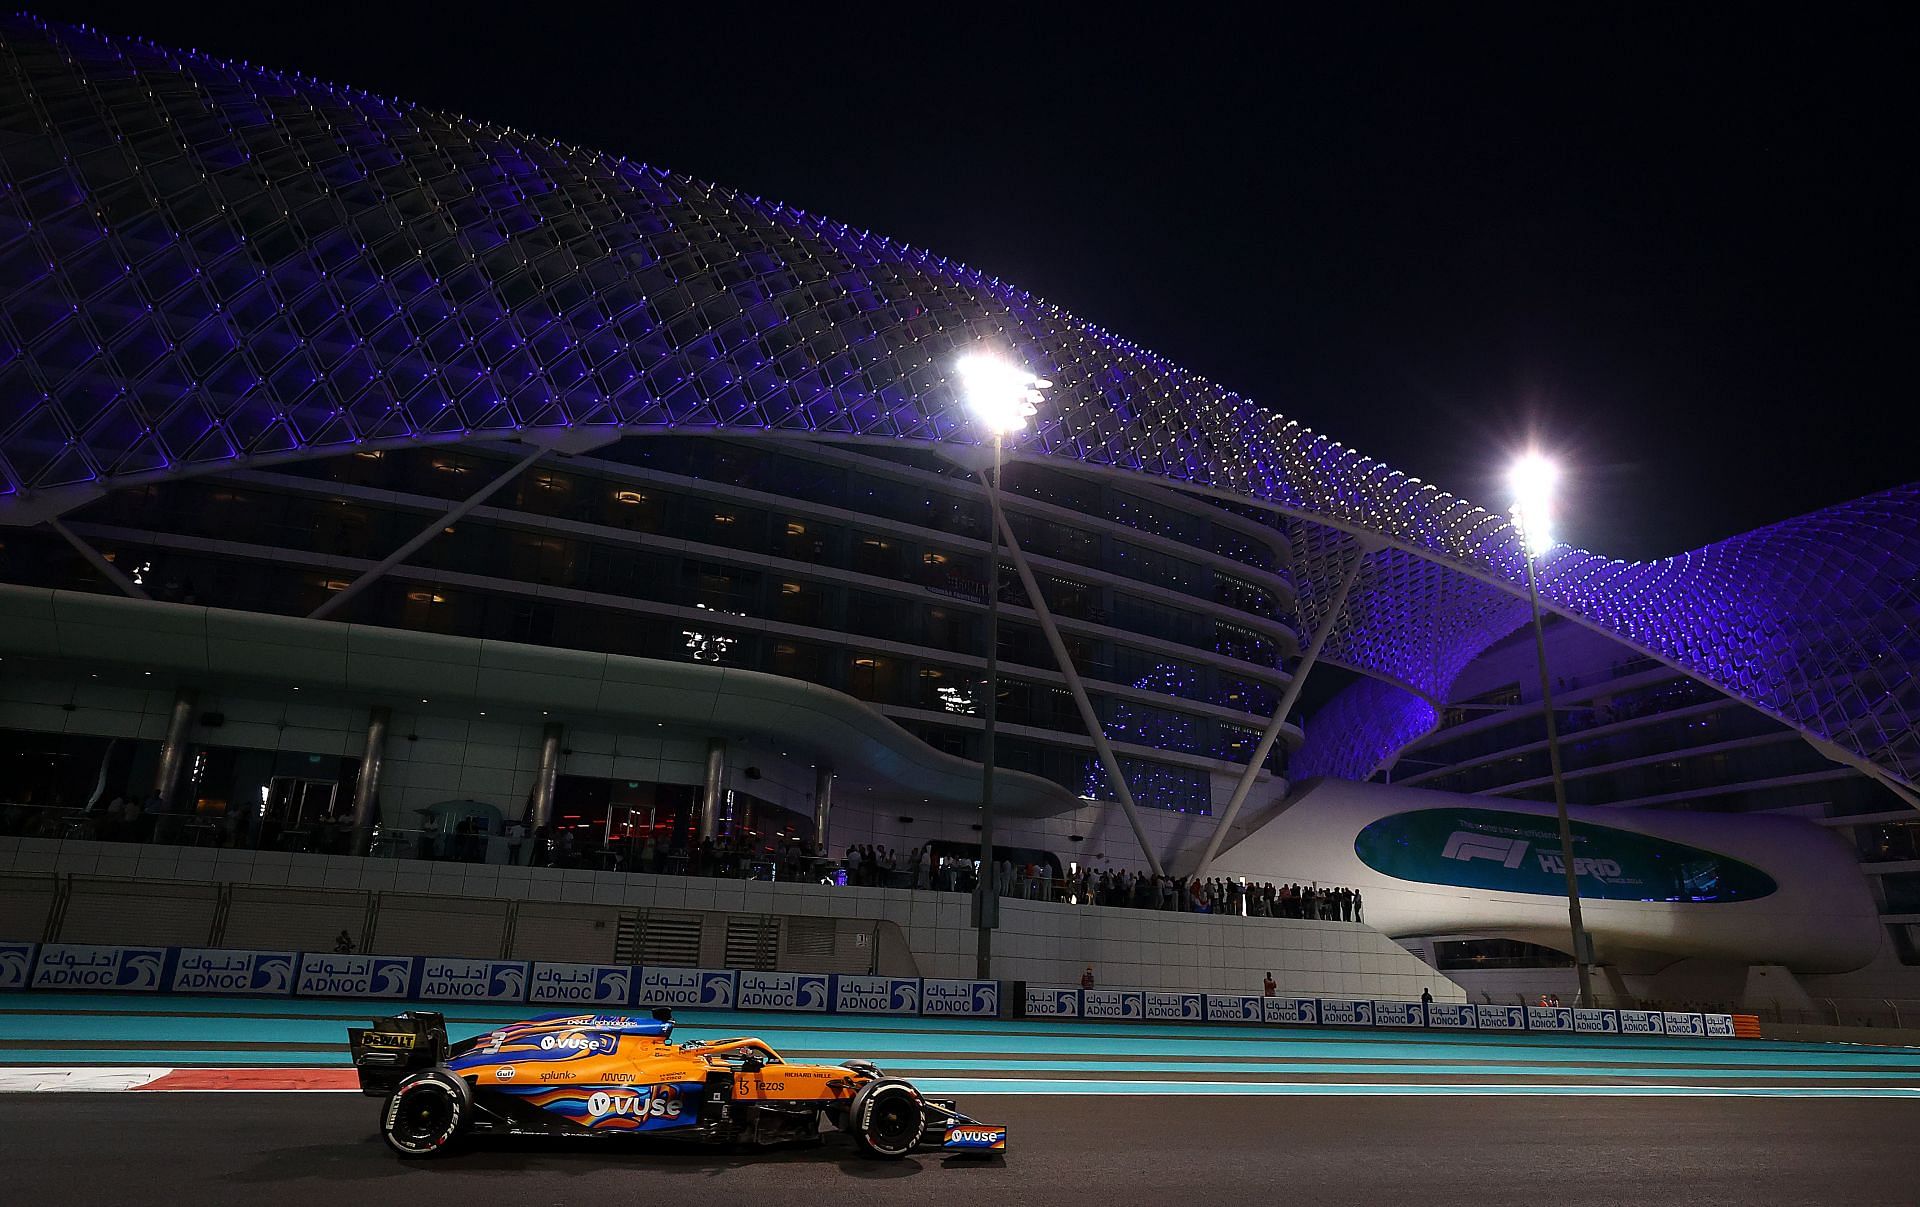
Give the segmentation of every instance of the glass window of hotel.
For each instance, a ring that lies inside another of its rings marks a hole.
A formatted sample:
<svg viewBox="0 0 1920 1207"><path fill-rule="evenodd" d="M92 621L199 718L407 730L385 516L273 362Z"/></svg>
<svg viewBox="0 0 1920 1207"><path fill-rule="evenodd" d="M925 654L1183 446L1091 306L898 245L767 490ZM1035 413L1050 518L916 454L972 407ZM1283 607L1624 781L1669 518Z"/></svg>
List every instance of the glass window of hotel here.
<svg viewBox="0 0 1920 1207"><path fill-rule="evenodd" d="M517 581L547 585L572 585L576 550L574 542L567 538L522 531L508 530L505 534L507 575Z"/></svg>
<svg viewBox="0 0 1920 1207"><path fill-rule="evenodd" d="M1278 648L1272 640L1265 635L1237 626L1217 622L1213 625L1215 632L1214 650L1223 655L1262 666L1277 667L1279 658Z"/></svg>
<svg viewBox="0 0 1920 1207"><path fill-rule="evenodd" d="M564 471L547 468L541 464L534 464L515 478L513 485L513 503L518 509L542 515L563 518L597 518L599 494L595 482ZM486 483L484 479L474 484L476 490Z"/></svg>
<svg viewBox="0 0 1920 1207"><path fill-rule="evenodd" d="M773 600L773 618L785 623L817 627L825 625L829 619L831 598L839 589L802 579L782 578L777 583Z"/></svg>
<svg viewBox="0 0 1920 1207"><path fill-rule="evenodd" d="M902 581L906 576L906 550L898 539L888 535L869 532L854 531L852 545L852 568L857 572Z"/></svg>
<svg viewBox="0 0 1920 1207"><path fill-rule="evenodd" d="M777 556L813 564L830 564L830 542L842 531L835 526L819 520L788 514L777 513L771 517L769 551Z"/></svg>
<svg viewBox="0 0 1920 1207"><path fill-rule="evenodd" d="M855 509L867 514L913 524L922 523L931 508L931 495L927 486L906 483L878 473L861 475L854 488L856 498Z"/></svg>
<svg viewBox="0 0 1920 1207"><path fill-rule="evenodd" d="M1115 562L1121 573L1133 578L1172 590L1191 593L1207 587L1207 573L1197 564L1156 551L1122 542L1115 542Z"/></svg>
<svg viewBox="0 0 1920 1207"><path fill-rule="evenodd" d="M770 463L764 490L828 506L843 507L851 506L846 485L847 471L841 467L795 456L775 454Z"/></svg>
<svg viewBox="0 0 1920 1207"><path fill-rule="evenodd" d="M847 631L865 636L911 643L920 642L919 606L901 598L871 592L852 590L847 595Z"/></svg>
<svg viewBox="0 0 1920 1207"><path fill-rule="evenodd" d="M658 532L665 521L665 511L659 490L648 485L597 480L592 484L600 502L598 521L608 526L641 532Z"/></svg>
<svg viewBox="0 0 1920 1207"><path fill-rule="evenodd" d="M860 699L875 703L910 703L904 696L903 677L899 661L891 656L872 651L853 651L846 655L846 680L848 693Z"/></svg>
<svg viewBox="0 0 1920 1207"><path fill-rule="evenodd" d="M1114 517L1126 525L1186 544L1201 544L1208 521L1177 509L1127 493L1116 493L1114 500Z"/></svg>
<svg viewBox="0 0 1920 1207"><path fill-rule="evenodd" d="M758 551L766 547L768 518L767 513L755 508L737 506L714 500L690 496L672 498L668 505L669 522L673 535L689 541L736 549Z"/></svg>
<svg viewBox="0 0 1920 1207"><path fill-rule="evenodd" d="M1041 588L1045 593L1048 605L1056 614L1078 619L1093 620L1096 614L1104 616L1104 610L1099 606L1103 591L1072 580L1049 574L1037 575Z"/></svg>
<svg viewBox="0 0 1920 1207"><path fill-rule="evenodd" d="M772 656L768 669L775 674L817 684L832 685L831 662L830 651L825 647L807 642L776 638L772 645Z"/></svg>
<svg viewBox="0 0 1920 1207"><path fill-rule="evenodd" d="M937 649L962 653L981 653L982 621L978 615L967 610L943 607L929 607L925 613L924 644Z"/></svg>
<svg viewBox="0 0 1920 1207"><path fill-rule="evenodd" d="M984 558L938 548L922 547L917 554L918 567L917 582L936 590L968 598L985 599Z"/></svg>
<svg viewBox="0 0 1920 1207"><path fill-rule="evenodd" d="M1275 567L1274 552L1269 544L1249 534L1223 524L1208 524L1208 547L1214 552L1244 564L1272 572Z"/></svg>
<svg viewBox="0 0 1920 1207"><path fill-rule="evenodd" d="M1272 615L1277 608L1275 597L1262 586L1216 571L1214 597L1215 601L1237 610L1259 615Z"/></svg>
<svg viewBox="0 0 1920 1207"><path fill-rule="evenodd" d="M632 597L665 600L671 595L668 585L674 581L675 569L674 559L625 546L593 544L586 547L587 566L577 577L577 582L586 589L598 592Z"/></svg>
<svg viewBox="0 0 1920 1207"><path fill-rule="evenodd" d="M739 615L756 615L760 613L759 596L761 577L758 572L719 563L688 561L683 564L681 573L682 601L688 606Z"/></svg>
<svg viewBox="0 0 1920 1207"><path fill-rule="evenodd" d="M1898 822L1859 827L1856 833L1856 840L1861 857L1864 861L1877 862L1902 861L1920 859L1920 822Z"/></svg>
<svg viewBox="0 0 1920 1207"><path fill-rule="evenodd" d="M957 715L971 716L979 713L983 683L972 673L956 667L922 664L917 673L917 693L914 705L925 709Z"/></svg>
<svg viewBox="0 0 1920 1207"><path fill-rule="evenodd" d="M983 498L976 497L970 498L936 491L931 497L931 504L919 521L927 527L952 535L965 536L983 540L987 539L986 505Z"/></svg>

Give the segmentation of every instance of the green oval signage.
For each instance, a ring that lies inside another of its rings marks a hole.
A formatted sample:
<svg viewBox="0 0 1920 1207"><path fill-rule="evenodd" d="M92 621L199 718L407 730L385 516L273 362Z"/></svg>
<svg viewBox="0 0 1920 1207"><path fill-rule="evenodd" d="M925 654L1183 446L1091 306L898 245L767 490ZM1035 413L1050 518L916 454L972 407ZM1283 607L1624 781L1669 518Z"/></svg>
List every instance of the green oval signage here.
<svg viewBox="0 0 1920 1207"><path fill-rule="evenodd" d="M1369 823L1355 838L1355 853L1369 868L1401 880L1494 891L1565 897L1567 885L1556 818L1486 809L1443 808L1395 814ZM1582 897L1607 900L1708 903L1753 900L1775 893L1778 884L1763 871L1729 857L1671 841L1600 825L1576 822L1571 825L1576 876Z"/></svg>

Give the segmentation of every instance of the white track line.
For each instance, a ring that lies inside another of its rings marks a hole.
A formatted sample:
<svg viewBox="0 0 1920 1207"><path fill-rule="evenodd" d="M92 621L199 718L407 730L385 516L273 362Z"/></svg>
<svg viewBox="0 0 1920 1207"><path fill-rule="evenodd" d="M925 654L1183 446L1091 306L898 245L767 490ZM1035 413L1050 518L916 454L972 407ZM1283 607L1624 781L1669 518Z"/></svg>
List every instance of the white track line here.
<svg viewBox="0 0 1920 1207"><path fill-rule="evenodd" d="M113 1092L137 1089L173 1072L170 1067L0 1067L0 1093L41 1092Z"/></svg>

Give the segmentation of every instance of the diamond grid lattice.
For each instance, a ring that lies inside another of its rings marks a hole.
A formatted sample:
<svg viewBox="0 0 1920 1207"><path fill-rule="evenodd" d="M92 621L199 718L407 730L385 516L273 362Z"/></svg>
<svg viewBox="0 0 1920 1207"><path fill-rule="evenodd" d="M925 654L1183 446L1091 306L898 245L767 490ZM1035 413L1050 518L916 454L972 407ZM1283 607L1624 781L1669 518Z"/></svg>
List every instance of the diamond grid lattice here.
<svg viewBox="0 0 1920 1207"><path fill-rule="evenodd" d="M839 439L979 442L944 370L963 347L996 344L1057 383L1014 455L1112 468L1261 501L1309 525L1369 536L1375 547L1326 657L1439 700L1464 662L1523 619L1516 537L1502 517L1408 477L973 269L814 215L609 156L289 75L14 16L0 20L0 520L57 512L59 498L158 476L361 447L584 429L811 433ZM1916 561L1920 561L1920 492L1910 486L1659 562L1630 564L1561 549L1543 570L1546 599L1911 785L1920 777ZM1312 569L1294 574L1306 601L1331 592ZM1396 704L1378 734L1400 734L1416 710Z"/></svg>

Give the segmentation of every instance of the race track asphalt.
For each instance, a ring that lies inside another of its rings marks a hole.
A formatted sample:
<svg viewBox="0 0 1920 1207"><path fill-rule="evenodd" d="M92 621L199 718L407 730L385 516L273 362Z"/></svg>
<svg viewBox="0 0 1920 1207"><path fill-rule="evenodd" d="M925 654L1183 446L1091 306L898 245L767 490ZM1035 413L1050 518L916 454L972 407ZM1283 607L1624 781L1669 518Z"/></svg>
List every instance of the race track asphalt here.
<svg viewBox="0 0 1920 1207"><path fill-rule="evenodd" d="M837 1134L818 1147L754 1155L553 1142L501 1144L430 1163L399 1163L376 1138L374 1102L352 1094L122 1093L0 1095L0 1166L6 1201L19 1204L153 1204L159 1207L341 1207L350 1203L464 1207L683 1203L992 1205L996 1207L1261 1207L1293 1204L1600 1207L1914 1204L1920 1197L1914 1137L1920 1130L1920 1101L1875 1099L1603 1098L1126 1097L971 1096L962 1106L1013 1130L1007 1157L984 1162L928 1154L895 1163L862 1161Z"/></svg>

